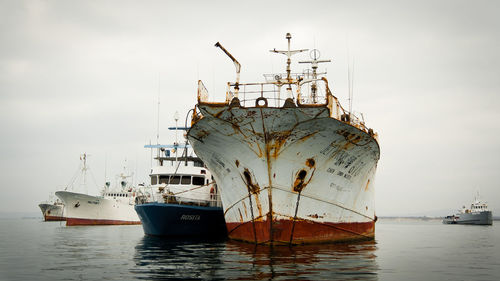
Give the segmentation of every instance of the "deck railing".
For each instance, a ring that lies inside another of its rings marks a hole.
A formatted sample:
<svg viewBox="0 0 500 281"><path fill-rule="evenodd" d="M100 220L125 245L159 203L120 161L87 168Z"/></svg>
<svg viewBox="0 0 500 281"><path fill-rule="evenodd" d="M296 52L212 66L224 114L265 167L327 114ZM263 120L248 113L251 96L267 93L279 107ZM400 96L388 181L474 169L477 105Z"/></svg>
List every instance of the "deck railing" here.
<svg viewBox="0 0 500 281"><path fill-rule="evenodd" d="M207 90L200 79L198 83L198 103L225 104L230 104L236 97L239 101L240 106L245 107L282 107L286 105L285 101L290 98L296 106L303 107L326 106L330 109L330 117L340 120L357 128L375 137L378 135L366 126L364 121L352 113L344 109L337 98L331 92L328 86L328 82L326 78L314 79L294 74L291 80L283 79L278 75L271 79L270 75L265 75L267 82L259 83L247 83L243 84L227 83L226 98L224 102L209 101L209 95ZM192 118L194 122L201 117L199 112L195 111Z"/></svg>
<svg viewBox="0 0 500 281"><path fill-rule="evenodd" d="M136 204L155 203L165 203L187 205L199 206L222 207L221 199L219 194L215 192L215 193L206 194L205 192L196 191L200 188L206 187L206 185L202 185L186 190L175 193L165 190L165 186L149 186L146 192L137 195ZM202 197L203 198L205 196L209 197L209 199L196 199ZM186 195L188 196L183 196L182 194Z"/></svg>
<svg viewBox="0 0 500 281"><path fill-rule="evenodd" d="M172 204L187 205L195 206L214 207L222 207L222 203L219 194L212 194L208 200L198 199L189 198L180 196L165 194L163 196L164 203Z"/></svg>

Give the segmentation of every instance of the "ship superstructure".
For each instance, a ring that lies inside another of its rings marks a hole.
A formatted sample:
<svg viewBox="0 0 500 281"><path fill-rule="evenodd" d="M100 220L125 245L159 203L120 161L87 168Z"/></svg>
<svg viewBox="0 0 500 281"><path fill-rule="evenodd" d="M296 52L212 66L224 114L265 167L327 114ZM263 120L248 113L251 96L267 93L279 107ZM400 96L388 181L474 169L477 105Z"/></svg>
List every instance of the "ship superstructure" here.
<svg viewBox="0 0 500 281"><path fill-rule="evenodd" d="M134 207L141 220L145 234L158 236L197 237L226 238L226 229L220 197L217 190L217 186L210 172L205 166L202 160L194 154L189 144L180 144L176 142L172 145L146 145L145 148L157 149L157 165L151 168L150 176L151 182L144 196L138 198L138 204ZM176 126L168 129L179 130Z"/></svg>
<svg viewBox="0 0 500 281"><path fill-rule="evenodd" d="M308 50L290 50L291 35L287 33L288 51L271 50L287 56L286 73L265 75L267 81L260 83L239 83L240 63L218 43L217 44L234 62L237 72L236 82L228 84L225 101L219 102L209 101L208 92L200 80L198 86L198 100L192 119L192 126L188 133L188 138L196 153L204 162L212 173L219 187L221 195L229 238L260 244L293 244L340 241L373 238L375 226L374 191L373 183L380 152L376 134L366 126L365 122L343 108L329 88L327 79L317 72L318 64L325 61L319 60L318 52L313 49L311 60L303 63L310 63L313 71L297 74L291 72L291 56Z"/></svg>

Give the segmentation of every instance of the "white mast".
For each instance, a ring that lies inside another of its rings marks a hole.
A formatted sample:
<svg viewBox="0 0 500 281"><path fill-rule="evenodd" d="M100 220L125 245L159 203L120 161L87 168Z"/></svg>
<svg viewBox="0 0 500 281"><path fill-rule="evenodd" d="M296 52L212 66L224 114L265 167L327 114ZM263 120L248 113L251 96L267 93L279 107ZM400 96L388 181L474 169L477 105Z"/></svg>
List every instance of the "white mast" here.
<svg viewBox="0 0 500 281"><path fill-rule="evenodd" d="M83 171L83 184L85 192L85 194L88 194L88 190L86 182L86 173L88 169L86 165L86 160L87 154L85 153L81 156L81 160L83 161L82 173Z"/></svg>
<svg viewBox="0 0 500 281"><path fill-rule="evenodd" d="M290 69L291 61L291 56L301 52L308 51L308 49L291 50L290 48L291 42L291 38L292 38L290 33L288 33L286 34L286 38L288 41L288 50L285 51L281 50L275 50L277 49L270 50L270 52L279 53L287 56L287 69L286 67L287 75L287 79L290 84L291 80L291 67Z"/></svg>
<svg viewBox="0 0 500 281"><path fill-rule="evenodd" d="M178 126L179 114L177 110L174 114L175 126L175 145L178 146ZM177 163L178 150L177 152L178 148L176 146L175 151L175 160Z"/></svg>
<svg viewBox="0 0 500 281"><path fill-rule="evenodd" d="M104 176L105 182L104 180L105 185L105 189L107 192L108 186L109 188L107 181L107 154L105 154L105 165Z"/></svg>
<svg viewBox="0 0 500 281"><path fill-rule="evenodd" d="M313 60L305 61L299 61L299 63L310 63L313 72L312 73L312 77L313 81L311 85L311 94L308 100L312 100L313 104L317 102L316 98L317 96L317 85L316 81L317 77L317 73L318 63L322 63L331 62L331 60L318 60L320 56L320 51L316 49L312 49L310 53L310 58Z"/></svg>
<svg viewBox="0 0 500 281"><path fill-rule="evenodd" d="M158 91L157 108L157 144L159 144L159 137L160 115L160 74L159 72L158 81Z"/></svg>

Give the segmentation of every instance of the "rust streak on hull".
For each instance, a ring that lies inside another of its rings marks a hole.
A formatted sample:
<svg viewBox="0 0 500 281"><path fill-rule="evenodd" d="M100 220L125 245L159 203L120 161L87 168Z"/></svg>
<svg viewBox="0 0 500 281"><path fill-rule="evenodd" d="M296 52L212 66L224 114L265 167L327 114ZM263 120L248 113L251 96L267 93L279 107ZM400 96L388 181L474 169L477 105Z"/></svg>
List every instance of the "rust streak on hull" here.
<svg viewBox="0 0 500 281"><path fill-rule="evenodd" d="M272 78L267 74L265 83L228 83L225 103L213 103L208 101L208 93L203 84L199 81L198 93L197 116L193 119L187 136L195 152L203 161L214 176L220 189L226 223L230 238L258 244L291 244L322 243L366 239L373 239L375 226L374 195L373 180L380 155L377 134L365 125L364 120L345 110L329 89L327 79L316 75L317 63L326 61L318 61L316 57L311 61L314 75L292 76L290 69L290 48L287 63L287 78L277 75ZM273 51L285 55L286 51ZM289 41L292 35L286 34Z"/></svg>
<svg viewBox="0 0 500 281"><path fill-rule="evenodd" d="M63 217L59 216L55 216L45 215L44 218L45 221L64 221L67 220Z"/></svg>
<svg viewBox="0 0 500 281"><path fill-rule="evenodd" d="M292 244L300 244L323 243L339 242L359 240L369 240L374 238L375 225L375 221L365 222L345 223L317 222L310 220L296 220L295 223ZM269 232L270 226L269 221L254 221L258 244L290 244L290 238L293 220L289 220L277 220L273 222L273 229L272 233ZM255 243L252 226L252 223L226 223L230 238L236 240Z"/></svg>

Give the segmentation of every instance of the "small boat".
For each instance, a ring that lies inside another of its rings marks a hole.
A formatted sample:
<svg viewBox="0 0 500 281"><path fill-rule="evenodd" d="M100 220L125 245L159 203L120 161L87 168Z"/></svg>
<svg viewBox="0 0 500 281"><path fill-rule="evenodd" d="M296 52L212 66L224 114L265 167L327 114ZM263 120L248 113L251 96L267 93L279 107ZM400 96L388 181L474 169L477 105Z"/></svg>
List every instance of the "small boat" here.
<svg viewBox="0 0 500 281"><path fill-rule="evenodd" d="M443 220L443 224L457 224L457 220L459 217L455 215L449 215L451 216L446 216Z"/></svg>
<svg viewBox="0 0 500 281"><path fill-rule="evenodd" d="M486 202L482 202L476 197L470 208L463 206L461 210L455 215L447 216L442 220L443 224L459 224L482 225L492 225L492 211L488 210L488 206Z"/></svg>
<svg viewBox="0 0 500 281"><path fill-rule="evenodd" d="M135 209L141 221L145 234L157 236L184 237L225 238L227 234L222 205L217 189L210 172L196 155L188 153L190 146L176 143L172 145L146 145L145 148L156 148L158 152L156 159L159 165L152 168L150 174L151 184L146 191L147 195L139 197ZM178 155L179 149L183 149L182 155Z"/></svg>
<svg viewBox="0 0 500 281"><path fill-rule="evenodd" d="M67 226L88 225L127 225L140 224L140 221L134 209L136 199L142 191L140 186L134 187L127 179L132 176L122 172L118 177L119 187L110 190L110 182L106 182L105 186L98 197L82 193L66 191L58 191L54 194L61 199L65 206L64 211ZM88 170L84 157L84 171Z"/></svg>
<svg viewBox="0 0 500 281"><path fill-rule="evenodd" d="M38 205L40 208L44 217L44 221L64 221L65 219L63 215L64 204L57 198L53 199L54 198L49 198L49 200L41 203Z"/></svg>

